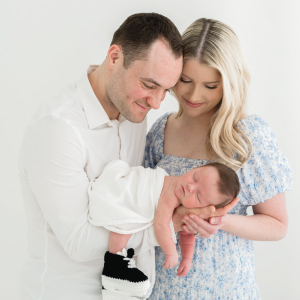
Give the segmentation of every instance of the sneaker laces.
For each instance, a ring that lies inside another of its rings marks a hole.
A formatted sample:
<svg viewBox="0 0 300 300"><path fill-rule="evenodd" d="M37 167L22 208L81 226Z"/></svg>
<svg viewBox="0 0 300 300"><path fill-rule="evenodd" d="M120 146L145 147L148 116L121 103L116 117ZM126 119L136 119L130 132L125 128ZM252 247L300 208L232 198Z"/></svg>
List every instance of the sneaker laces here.
<svg viewBox="0 0 300 300"><path fill-rule="evenodd" d="M134 258L131 258L127 257L127 251L124 247L122 251L123 252L117 252L117 254L124 257L123 260L129 261L128 262L128 268L136 268L136 266Z"/></svg>

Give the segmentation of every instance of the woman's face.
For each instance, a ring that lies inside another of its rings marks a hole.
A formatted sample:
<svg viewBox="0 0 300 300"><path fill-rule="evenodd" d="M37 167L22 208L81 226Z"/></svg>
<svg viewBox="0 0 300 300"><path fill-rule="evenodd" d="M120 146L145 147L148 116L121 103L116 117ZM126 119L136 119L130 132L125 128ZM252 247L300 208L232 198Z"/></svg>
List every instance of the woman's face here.
<svg viewBox="0 0 300 300"><path fill-rule="evenodd" d="M183 109L183 114L194 117L215 112L215 108L221 100L223 93L222 78L219 72L213 68L202 64L196 59L192 59L185 62L180 79L174 88L174 91Z"/></svg>

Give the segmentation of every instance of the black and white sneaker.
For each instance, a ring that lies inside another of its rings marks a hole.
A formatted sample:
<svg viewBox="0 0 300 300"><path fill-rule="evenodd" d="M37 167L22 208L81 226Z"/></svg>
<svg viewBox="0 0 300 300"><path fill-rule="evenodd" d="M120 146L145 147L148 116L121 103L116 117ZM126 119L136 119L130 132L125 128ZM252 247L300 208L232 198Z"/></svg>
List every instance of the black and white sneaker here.
<svg viewBox="0 0 300 300"><path fill-rule="evenodd" d="M117 254L113 254L107 251L104 258L104 266L102 276L102 284L103 288L102 292L103 296L103 299L117 299L117 295L121 296L123 295L124 297L118 299L127 299L126 297L136 297L143 298L151 286L147 276L140 270L136 267L134 258L133 260L134 251L131 247L127 252L125 248ZM129 299L134 299L136 298L127 298Z"/></svg>

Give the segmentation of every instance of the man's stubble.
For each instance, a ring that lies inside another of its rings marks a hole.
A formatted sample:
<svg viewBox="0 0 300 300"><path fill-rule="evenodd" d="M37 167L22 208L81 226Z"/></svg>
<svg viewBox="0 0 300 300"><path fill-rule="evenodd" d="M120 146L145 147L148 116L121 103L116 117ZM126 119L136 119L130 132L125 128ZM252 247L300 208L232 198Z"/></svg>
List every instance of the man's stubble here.
<svg viewBox="0 0 300 300"><path fill-rule="evenodd" d="M140 123L146 118L146 113L136 116L132 110L135 103L133 103L139 100L137 99L130 103L128 103L128 99L129 95L126 95L126 84L125 82L126 72L125 68L111 77L107 85L106 94L106 100L107 104L116 109L128 120L133 123Z"/></svg>

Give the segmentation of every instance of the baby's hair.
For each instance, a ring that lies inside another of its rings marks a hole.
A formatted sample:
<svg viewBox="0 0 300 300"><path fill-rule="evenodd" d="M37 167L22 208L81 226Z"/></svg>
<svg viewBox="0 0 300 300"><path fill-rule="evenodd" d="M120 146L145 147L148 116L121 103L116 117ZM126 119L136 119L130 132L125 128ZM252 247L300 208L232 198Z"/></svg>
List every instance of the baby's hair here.
<svg viewBox="0 0 300 300"><path fill-rule="evenodd" d="M229 167L221 163L215 162L214 162L203 166L203 167L207 167L209 166L213 167L217 170L219 174L218 186L219 192L223 195L225 195L229 198L227 200L215 206L217 208L223 207L224 206L228 204L235 198L236 198L240 191L240 184L239 179L235 171Z"/></svg>

